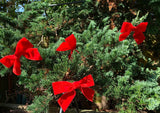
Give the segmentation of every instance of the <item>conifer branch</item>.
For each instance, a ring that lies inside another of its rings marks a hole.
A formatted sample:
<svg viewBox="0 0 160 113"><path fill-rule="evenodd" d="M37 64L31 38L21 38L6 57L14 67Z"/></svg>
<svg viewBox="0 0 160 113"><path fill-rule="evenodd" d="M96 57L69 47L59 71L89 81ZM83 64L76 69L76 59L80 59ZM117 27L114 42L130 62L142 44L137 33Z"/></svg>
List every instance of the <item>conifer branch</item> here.
<svg viewBox="0 0 160 113"><path fill-rule="evenodd" d="M84 3L86 1L75 1L73 2L63 3L55 4L51 4L48 6L52 7L57 6L66 5L73 4Z"/></svg>

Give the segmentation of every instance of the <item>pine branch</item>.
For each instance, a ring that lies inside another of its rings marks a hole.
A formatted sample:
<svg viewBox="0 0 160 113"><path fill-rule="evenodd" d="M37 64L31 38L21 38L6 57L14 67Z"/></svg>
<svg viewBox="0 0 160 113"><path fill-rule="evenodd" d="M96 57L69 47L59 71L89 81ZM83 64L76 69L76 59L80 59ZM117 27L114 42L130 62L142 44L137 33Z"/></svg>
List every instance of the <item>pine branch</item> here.
<svg viewBox="0 0 160 113"><path fill-rule="evenodd" d="M63 3L55 4L51 4L48 6L52 7L57 6L66 5L73 4L84 3L86 1L73 1L75 2Z"/></svg>

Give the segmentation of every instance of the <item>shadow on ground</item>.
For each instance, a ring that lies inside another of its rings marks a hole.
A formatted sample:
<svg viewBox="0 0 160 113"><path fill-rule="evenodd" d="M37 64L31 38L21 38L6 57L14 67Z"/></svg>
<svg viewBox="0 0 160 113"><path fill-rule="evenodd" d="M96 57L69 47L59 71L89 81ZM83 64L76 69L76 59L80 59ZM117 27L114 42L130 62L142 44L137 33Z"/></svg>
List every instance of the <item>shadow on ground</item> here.
<svg viewBox="0 0 160 113"><path fill-rule="evenodd" d="M12 104L10 104L0 103L0 113L30 113L32 112L28 112L26 111L27 105ZM59 113L60 107L54 106L50 106L49 109L48 113ZM80 113L118 113L116 112L100 112L96 111L98 112L88 109L90 110L85 110L87 109L83 110L80 110ZM68 108L65 113L77 113L76 108Z"/></svg>

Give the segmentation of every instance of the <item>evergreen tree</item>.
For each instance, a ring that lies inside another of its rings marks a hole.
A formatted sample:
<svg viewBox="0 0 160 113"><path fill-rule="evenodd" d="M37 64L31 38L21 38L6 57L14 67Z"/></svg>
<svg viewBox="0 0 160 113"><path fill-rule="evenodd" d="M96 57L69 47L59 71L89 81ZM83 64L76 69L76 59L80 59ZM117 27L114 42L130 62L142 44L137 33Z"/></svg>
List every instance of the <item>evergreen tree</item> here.
<svg viewBox="0 0 160 113"><path fill-rule="evenodd" d="M53 1L47 0L42 1L32 1L23 3L24 4L24 12L15 14L16 16L11 15L3 9L0 13L0 45L0 56L1 58L7 55L14 53L16 44L20 38L25 37L32 42L39 51L43 59L44 60L38 62L30 61L22 57L21 59L22 67L21 65L22 72L20 76L18 76L18 84L23 85L34 98L33 103L28 106L28 110L37 113L43 112L48 110L49 105L55 98L52 87L52 82L63 80L66 81L77 81L89 74L92 74L95 82L95 86L96 96L106 96L109 104L110 102L108 109L116 109L120 112L136 112L139 110L160 110L160 87L157 81L160 75L158 65L151 59L143 55L143 51L141 49L144 44L138 46L131 35L125 40L119 43L119 37L120 33L119 30L121 25L124 20L123 15L119 18L123 19L120 22L116 21L117 27L111 28L110 20L111 14L107 11L105 12L98 2L89 0L79 3L65 4L61 5L62 1L58 0ZM61 52L55 51L58 47L70 34L74 34L77 40L77 49L79 53L74 51L72 55L72 60L67 59L70 51ZM142 22L147 18L147 14L141 17L141 19L138 14L135 18L129 19L133 25L137 25ZM0 64L0 76L6 76L12 73L12 68L6 68ZM74 2L71 0L65 0L65 2ZM80 103L80 97L77 97L77 101ZM23 2L17 2L21 4Z"/></svg>

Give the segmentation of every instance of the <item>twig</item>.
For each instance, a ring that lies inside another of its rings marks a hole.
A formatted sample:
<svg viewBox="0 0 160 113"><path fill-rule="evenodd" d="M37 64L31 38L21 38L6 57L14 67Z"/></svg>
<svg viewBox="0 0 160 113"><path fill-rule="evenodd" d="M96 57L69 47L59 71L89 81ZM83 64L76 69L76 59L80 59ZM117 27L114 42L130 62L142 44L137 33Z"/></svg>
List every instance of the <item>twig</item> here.
<svg viewBox="0 0 160 113"><path fill-rule="evenodd" d="M55 4L51 4L48 6L52 7L57 6L66 5L73 4L84 3L86 1L73 1L75 2L63 3Z"/></svg>
<svg viewBox="0 0 160 113"><path fill-rule="evenodd" d="M44 41L43 38L44 37L43 34L39 43L36 45L38 46Z"/></svg>
<svg viewBox="0 0 160 113"><path fill-rule="evenodd" d="M58 113L62 113L62 108L60 106L60 112Z"/></svg>

